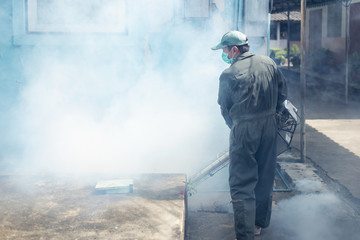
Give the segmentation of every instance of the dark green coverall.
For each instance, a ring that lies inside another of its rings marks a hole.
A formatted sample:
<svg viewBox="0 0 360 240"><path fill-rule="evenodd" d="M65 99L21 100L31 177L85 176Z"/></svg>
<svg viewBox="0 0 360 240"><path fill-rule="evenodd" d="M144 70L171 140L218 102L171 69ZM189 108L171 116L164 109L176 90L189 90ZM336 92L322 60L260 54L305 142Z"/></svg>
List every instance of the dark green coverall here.
<svg viewBox="0 0 360 240"><path fill-rule="evenodd" d="M264 228L268 226L270 221L272 201L272 191L275 173L277 125L275 114L280 108L287 96L287 89L285 79L275 63L268 57L255 55L246 51L238 57L234 63L221 74L218 99L222 114L227 124L231 129L230 138L230 155L229 178L230 191L234 210L235 230L237 239L254 239L254 225Z"/></svg>

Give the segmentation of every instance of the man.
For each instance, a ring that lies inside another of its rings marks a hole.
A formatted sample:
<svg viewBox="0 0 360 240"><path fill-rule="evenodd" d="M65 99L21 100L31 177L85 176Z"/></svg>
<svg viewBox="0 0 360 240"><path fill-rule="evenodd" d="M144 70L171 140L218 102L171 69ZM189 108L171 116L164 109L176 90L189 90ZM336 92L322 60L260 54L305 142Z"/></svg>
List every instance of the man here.
<svg viewBox="0 0 360 240"><path fill-rule="evenodd" d="M275 173L276 149L277 125L275 116L287 96L287 91L285 79L275 63L268 57L255 55L249 52L248 40L245 34L238 31L230 31L223 36L220 43L211 49L215 50L222 49L224 61L231 63L230 67L223 71L220 78L218 101L222 115L231 130L230 137L230 155L229 178L230 192L234 211L235 229L237 240L254 239L254 234L259 235L261 228L266 228L270 221L272 201L272 191Z"/></svg>

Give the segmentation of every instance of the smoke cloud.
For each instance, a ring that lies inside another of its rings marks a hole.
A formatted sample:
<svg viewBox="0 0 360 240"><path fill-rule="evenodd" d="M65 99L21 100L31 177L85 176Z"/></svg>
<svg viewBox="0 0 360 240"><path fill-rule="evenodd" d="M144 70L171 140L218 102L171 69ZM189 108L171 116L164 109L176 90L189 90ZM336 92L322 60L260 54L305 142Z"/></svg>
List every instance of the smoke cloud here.
<svg viewBox="0 0 360 240"><path fill-rule="evenodd" d="M82 33L63 35L69 37L56 39L53 35L44 35L41 41L30 47L21 47L18 58L24 75L17 101L10 112L11 118L6 131L7 145L13 146L14 151L4 154L2 163L7 163L11 170L34 172L68 173L107 172L181 172L190 173L214 159L218 152L222 152L227 146L227 129L221 117L217 103L218 77L226 65L221 62L220 53L209 49L219 41L225 29L218 30L210 21L206 27L207 31L199 31L196 26L173 19L179 9L175 1L157 1L144 1L141 8L136 8L131 2L127 8L127 26L128 36L125 45L111 34L94 34ZM98 18L104 16L113 16L113 8L107 4L94 15ZM68 21L78 23L84 22L84 18L74 20L75 12L70 10L70 15L59 19L52 18L48 21ZM53 11L62 7L52 7L52 16L63 16ZM77 5L76 9L88 9Z"/></svg>
<svg viewBox="0 0 360 240"><path fill-rule="evenodd" d="M278 203L277 208L274 212L272 221L271 228L276 229L272 232L281 233L281 236L277 236L277 239L305 240L310 239L325 240L348 239L356 239L355 236L356 229L352 229L349 223L354 222L351 220L350 213L352 211L347 208L345 203L340 200L335 194L324 190L323 184L317 181L311 181L304 179L296 183L297 190L303 193L290 198L282 200Z"/></svg>
<svg viewBox="0 0 360 240"><path fill-rule="evenodd" d="M324 193L320 194L315 194L299 195L279 203L279 212L278 218L282 219L281 223L283 228L283 231L296 240L316 239L323 240L338 239L335 235L336 228L332 228L335 226L336 220L335 216L339 214L338 210L340 207L340 201L336 196L330 193Z"/></svg>

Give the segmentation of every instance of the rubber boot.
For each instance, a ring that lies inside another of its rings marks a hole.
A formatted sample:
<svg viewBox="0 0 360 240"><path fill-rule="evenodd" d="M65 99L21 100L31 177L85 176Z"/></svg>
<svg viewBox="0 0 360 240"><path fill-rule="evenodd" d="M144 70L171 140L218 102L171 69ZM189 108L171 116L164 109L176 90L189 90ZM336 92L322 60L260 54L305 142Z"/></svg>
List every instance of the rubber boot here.
<svg viewBox="0 0 360 240"><path fill-rule="evenodd" d="M238 240L254 240L254 236L255 216L255 201L253 200L233 200L232 203L233 203L234 217L234 223L236 238Z"/></svg>
<svg viewBox="0 0 360 240"><path fill-rule="evenodd" d="M256 199L256 218L255 225L259 226L260 227L265 228L269 226L270 222L271 215L272 211L272 194L269 195L271 196L265 197L266 196L258 197Z"/></svg>

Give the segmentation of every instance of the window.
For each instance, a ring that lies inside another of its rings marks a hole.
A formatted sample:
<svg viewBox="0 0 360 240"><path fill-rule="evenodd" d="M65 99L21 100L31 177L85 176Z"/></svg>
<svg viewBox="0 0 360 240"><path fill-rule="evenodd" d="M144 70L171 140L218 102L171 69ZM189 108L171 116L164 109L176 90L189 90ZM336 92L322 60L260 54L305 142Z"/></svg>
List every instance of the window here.
<svg viewBox="0 0 360 240"><path fill-rule="evenodd" d="M301 39L301 23L299 22L291 22L290 25L290 40L293 41L300 41Z"/></svg>
<svg viewBox="0 0 360 240"><path fill-rule="evenodd" d="M280 39L287 39L287 36L288 32L287 34L288 27L288 23L286 22L281 22L280 25Z"/></svg>
<svg viewBox="0 0 360 240"><path fill-rule="evenodd" d="M127 24L126 20L126 0L89 0L85 1L81 0L27 0L27 31L31 33L34 32L87 32L108 32L125 33Z"/></svg>
<svg viewBox="0 0 360 240"><path fill-rule="evenodd" d="M298 22L290 22L290 35L289 40L292 41L300 41L301 29L301 24ZM280 39L287 39L288 35L288 23L286 22L281 22L280 25Z"/></svg>
<svg viewBox="0 0 360 240"><path fill-rule="evenodd" d="M327 28L327 36L330 37L341 37L341 32L342 12L342 7L341 3L339 4L334 4L328 5L328 9Z"/></svg>
<svg viewBox="0 0 360 240"><path fill-rule="evenodd" d="M210 17L210 0L184 0L184 17L187 18L206 18Z"/></svg>
<svg viewBox="0 0 360 240"><path fill-rule="evenodd" d="M270 39L273 40L277 40L277 22L271 21L270 26Z"/></svg>

